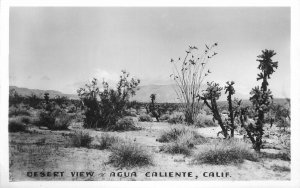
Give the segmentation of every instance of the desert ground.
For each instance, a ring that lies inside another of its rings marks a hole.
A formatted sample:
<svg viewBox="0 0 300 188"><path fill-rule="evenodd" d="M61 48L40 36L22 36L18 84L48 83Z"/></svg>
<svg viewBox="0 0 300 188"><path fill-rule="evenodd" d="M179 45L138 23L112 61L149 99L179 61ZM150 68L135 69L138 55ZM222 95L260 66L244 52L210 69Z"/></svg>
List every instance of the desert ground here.
<svg viewBox="0 0 300 188"><path fill-rule="evenodd" d="M82 129L82 122L73 122L69 128L69 130L53 131L46 128L30 125L28 131L24 132L13 132L9 133L10 162L10 181L24 181L39 180L43 181L56 180L78 180L82 181L105 180L126 180L137 181L141 180L145 181L156 180L231 180L290 180L290 161L280 155L281 151L277 149L263 149L260 154L257 161L243 160L243 162L223 165L207 164L196 164L192 163L193 155L173 154L162 152L160 148L163 144L157 141L161 132L175 126L166 122L139 122L135 116L134 120L139 130L119 132L114 131L105 131L89 129L83 130L89 133L93 139L90 147L73 147L70 143L70 135L77 131ZM100 150L93 146L97 146L98 138L105 134L114 135L130 141L139 145L149 152L153 159L153 164L141 167L128 167L119 168L107 163L111 151L107 149ZM217 132L221 130L220 127L216 127L194 128L198 133L209 140L221 140L222 138L217 137ZM202 143L193 148L192 153L196 153L204 148ZM181 177L174 177L176 172L181 173ZM236 139L242 140L242 136L237 134ZM272 142L272 138L268 137L269 142ZM250 142L245 142L251 147Z"/></svg>

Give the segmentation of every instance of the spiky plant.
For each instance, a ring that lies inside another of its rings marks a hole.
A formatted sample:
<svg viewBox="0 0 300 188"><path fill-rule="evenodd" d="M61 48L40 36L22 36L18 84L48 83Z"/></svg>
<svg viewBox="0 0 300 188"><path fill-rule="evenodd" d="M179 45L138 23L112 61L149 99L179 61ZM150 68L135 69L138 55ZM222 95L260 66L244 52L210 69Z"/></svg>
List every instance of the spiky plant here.
<svg viewBox="0 0 300 188"><path fill-rule="evenodd" d="M262 71L258 74L257 81L262 80L261 86L260 87L258 86L254 87L250 93L251 96L250 99L254 107L256 115L257 118L255 127L250 131L250 135L249 136L252 142L253 146L254 149L259 152L262 146L262 137L264 133L263 128L263 127L265 123L265 115L270 109L269 105L270 105L273 98L272 93L270 89L268 89L270 76L273 74L278 67L278 62L273 62L272 57L277 54L273 50L269 50L265 49L267 50L263 50L261 55L257 56L258 58L257 60L259 63L258 69Z"/></svg>
<svg viewBox="0 0 300 188"><path fill-rule="evenodd" d="M194 52L198 50L197 46L189 46L189 50L186 50L186 54L184 58L179 57L177 60L171 59L171 62L173 66L173 72L170 76L175 82L177 87L174 88L175 91L181 103L185 114L185 119L188 124L193 124L198 114L201 107L199 104L198 96L200 96L201 92L202 83L207 76L211 73L207 68L210 59L218 54L212 50L219 44L215 43L210 46L206 45L203 53L199 55Z"/></svg>
<svg viewBox="0 0 300 188"><path fill-rule="evenodd" d="M212 82L207 82L207 87L201 98L203 100L205 105L210 109L213 114L214 119L217 120L217 121L221 128L224 136L226 139L228 136L228 134L226 125L223 121L219 112L217 101L221 95L222 87L219 87L219 84ZM210 104L209 102L210 100Z"/></svg>

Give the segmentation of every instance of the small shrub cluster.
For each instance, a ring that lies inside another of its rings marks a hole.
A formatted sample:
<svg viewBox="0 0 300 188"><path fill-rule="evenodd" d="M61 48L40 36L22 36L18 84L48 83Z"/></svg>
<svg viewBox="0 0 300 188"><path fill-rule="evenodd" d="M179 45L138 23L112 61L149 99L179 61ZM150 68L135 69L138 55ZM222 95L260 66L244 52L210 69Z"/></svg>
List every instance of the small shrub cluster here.
<svg viewBox="0 0 300 188"><path fill-rule="evenodd" d="M140 116L139 114L138 120L142 122L152 122L153 120L151 116L147 114L141 114Z"/></svg>
<svg viewBox="0 0 300 188"><path fill-rule="evenodd" d="M107 130L118 131L124 131L135 130L139 129L135 126L135 123L132 118L132 117L127 116L125 117L124 117L118 120L115 125L113 125Z"/></svg>
<svg viewBox="0 0 300 188"><path fill-rule="evenodd" d="M185 119L185 114L181 112L175 112L169 117L168 122L168 123L173 124L179 124L184 123Z"/></svg>
<svg viewBox="0 0 300 188"><path fill-rule="evenodd" d="M242 163L244 160L257 161L257 155L249 149L249 148L245 143L241 141L237 141L232 139L233 140L224 140L216 142L217 143L212 142L206 145L199 153L194 156L193 163L198 164L206 163L207 164L221 165L232 164Z"/></svg>
<svg viewBox="0 0 300 188"><path fill-rule="evenodd" d="M36 123L40 126L44 126L51 130L67 130L71 123L71 116L69 115L64 111L59 108L55 108L57 109L47 111L47 110L40 112L39 117L39 121Z"/></svg>
<svg viewBox="0 0 300 188"><path fill-rule="evenodd" d="M89 148L91 143L93 139L89 134L88 132L80 131L77 132L71 136L71 145L74 147L85 147Z"/></svg>
<svg viewBox="0 0 300 188"><path fill-rule="evenodd" d="M214 127L219 126L214 122L213 122L212 118L214 117L202 114L199 114L197 117L197 118L194 125L197 127L203 128L201 127Z"/></svg>
<svg viewBox="0 0 300 188"><path fill-rule="evenodd" d="M9 132L26 132L28 128L27 125L28 124L30 123L30 118L26 116L21 116L14 118L10 118L9 121L9 125L8 123L9 127L7 128L9 128Z"/></svg>
<svg viewBox="0 0 300 188"><path fill-rule="evenodd" d="M151 165L153 164L153 157L147 151L147 150L135 143L131 142L123 142L118 144L114 144L111 148L111 153L109 157L108 164L112 164L115 167L123 168L124 167L130 167L128 168L135 167L139 167Z"/></svg>
<svg viewBox="0 0 300 188"><path fill-rule="evenodd" d="M177 127L173 127L166 131L163 131L160 136L158 140L160 142L169 143L160 147L160 150L165 152L167 152L165 153L190 155L192 151L193 148L198 144L202 144L206 142L206 139L200 135L194 130L192 128L181 126L175 126Z"/></svg>
<svg viewBox="0 0 300 188"><path fill-rule="evenodd" d="M96 137L97 141L98 141L98 143L95 147L98 149L102 150L107 149L109 149L115 144L122 142L122 141L119 137L115 136L112 136L106 133L103 133L100 137Z"/></svg>
<svg viewBox="0 0 300 188"><path fill-rule="evenodd" d="M29 116L31 115L28 109L23 106L19 105L20 106L13 106L9 107L9 117L18 116Z"/></svg>
<svg viewBox="0 0 300 188"><path fill-rule="evenodd" d="M168 114L164 114L162 115L161 115L159 119L161 120L159 121L168 121L170 119L170 115Z"/></svg>

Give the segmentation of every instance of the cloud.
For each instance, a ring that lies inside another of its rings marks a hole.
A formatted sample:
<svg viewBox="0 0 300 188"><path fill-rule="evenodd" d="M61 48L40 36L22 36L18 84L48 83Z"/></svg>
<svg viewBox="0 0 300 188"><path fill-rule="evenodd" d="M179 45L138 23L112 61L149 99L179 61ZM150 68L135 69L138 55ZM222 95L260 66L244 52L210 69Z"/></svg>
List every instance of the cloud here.
<svg viewBox="0 0 300 188"><path fill-rule="evenodd" d="M102 82L103 80L107 82L111 85L116 85L117 81L118 83L119 77L121 73L118 73L104 70L98 69L97 68L93 77L97 78L100 81L98 82Z"/></svg>
<svg viewBox="0 0 300 188"><path fill-rule="evenodd" d="M49 80L51 79L47 76L44 76L40 79L43 80Z"/></svg>

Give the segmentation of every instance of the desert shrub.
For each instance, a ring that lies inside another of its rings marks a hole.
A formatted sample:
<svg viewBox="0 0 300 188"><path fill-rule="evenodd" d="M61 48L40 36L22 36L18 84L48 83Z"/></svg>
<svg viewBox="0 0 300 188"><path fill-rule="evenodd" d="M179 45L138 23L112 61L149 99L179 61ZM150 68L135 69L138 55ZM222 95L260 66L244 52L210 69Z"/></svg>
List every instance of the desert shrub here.
<svg viewBox="0 0 300 188"><path fill-rule="evenodd" d="M168 122L168 123L173 124L177 124L184 123L185 119L185 117L184 113L180 112L175 112L169 117Z"/></svg>
<svg viewBox="0 0 300 188"><path fill-rule="evenodd" d="M192 151L191 149L194 148L190 145L185 144L187 143L182 143L180 142L176 141L168 144L166 144L160 147L160 151L161 151L172 154L176 154L191 155Z"/></svg>
<svg viewBox="0 0 300 188"><path fill-rule="evenodd" d="M108 128L108 130L115 131L124 131L135 130L139 129L135 126L135 123L132 118L132 117L127 116L125 117L124 117L118 120L115 125L112 125L112 126Z"/></svg>
<svg viewBox="0 0 300 188"><path fill-rule="evenodd" d="M130 74L123 70L122 73L115 89L111 89L108 83L104 81L102 82L103 90L100 90L97 84L97 79L94 78L91 84L85 84L86 88L81 88L77 91L79 96L85 107L85 111L84 128L96 128L109 129L110 127L115 125L118 120L126 115L126 111L128 108L129 102L129 98L135 94L136 88L139 85L140 81L139 79L131 78L129 76Z"/></svg>
<svg viewBox="0 0 300 188"><path fill-rule="evenodd" d="M286 172L290 172L290 168L285 166L273 165L270 167L274 170L272 171Z"/></svg>
<svg viewBox="0 0 300 188"><path fill-rule="evenodd" d="M114 145L114 144L118 143L123 142L119 137L110 135L106 133L103 133L99 138L97 135L96 140L97 138L98 143L95 147L98 149L102 150L104 149L108 149Z"/></svg>
<svg viewBox="0 0 300 188"><path fill-rule="evenodd" d="M218 126L217 124L213 122L212 117L207 115L199 114L197 117L194 125L197 127L213 127Z"/></svg>
<svg viewBox="0 0 300 188"><path fill-rule="evenodd" d="M162 121L168 121L170 119L170 115L168 114L165 114L161 115L159 119Z"/></svg>
<svg viewBox="0 0 300 188"><path fill-rule="evenodd" d="M48 111L46 110L41 111L39 115L39 121L36 122L38 126L44 126L51 130L67 130L71 123L71 117L64 111L59 108L56 108L56 109Z"/></svg>
<svg viewBox="0 0 300 188"><path fill-rule="evenodd" d="M189 142L189 143L196 144L205 142L205 138L197 133L196 131L189 127L183 126L174 126L170 128L170 129L162 131L157 141L162 142L172 142L182 139L180 140L185 140Z"/></svg>
<svg viewBox="0 0 300 188"><path fill-rule="evenodd" d="M208 144L203 148L202 148L200 152L194 156L193 163L198 164L206 163L208 164L221 165L232 164L241 163L245 160L258 161L256 153L252 152L249 148L244 142L238 141L231 139L233 140L224 140L216 142L212 142Z"/></svg>
<svg viewBox="0 0 300 188"><path fill-rule="evenodd" d="M77 132L71 136L71 145L75 147L88 147L86 148L90 147L90 145L93 139L89 134L88 132L80 131Z"/></svg>
<svg viewBox="0 0 300 188"><path fill-rule="evenodd" d="M19 106L13 106L9 107L9 117L18 116L29 116L31 115L28 109L21 105L17 105Z"/></svg>
<svg viewBox="0 0 300 188"><path fill-rule="evenodd" d="M139 114L138 120L142 122L152 122L153 120L151 116L147 114L141 114L140 116Z"/></svg>
<svg viewBox="0 0 300 188"><path fill-rule="evenodd" d="M17 118L13 118L9 119L9 125L8 123L9 132L23 132L27 131L27 122L26 124L27 120L28 122L27 117L19 117Z"/></svg>
<svg viewBox="0 0 300 188"><path fill-rule="evenodd" d="M147 166L153 164L152 156L147 152L147 150L135 143L129 142L121 142L123 143L114 144L111 148L111 153L109 157L108 163L113 165L115 167L124 168L122 167L127 167L131 168L132 167L136 167Z"/></svg>
<svg viewBox="0 0 300 188"><path fill-rule="evenodd" d="M68 113L76 113L76 106L72 104L72 106L71 104L68 108Z"/></svg>
<svg viewBox="0 0 300 188"><path fill-rule="evenodd" d="M126 109L125 114L126 116L137 117L137 111L134 109L132 108L127 110Z"/></svg>

